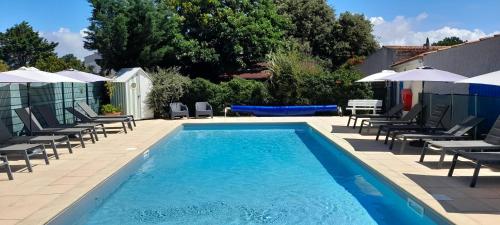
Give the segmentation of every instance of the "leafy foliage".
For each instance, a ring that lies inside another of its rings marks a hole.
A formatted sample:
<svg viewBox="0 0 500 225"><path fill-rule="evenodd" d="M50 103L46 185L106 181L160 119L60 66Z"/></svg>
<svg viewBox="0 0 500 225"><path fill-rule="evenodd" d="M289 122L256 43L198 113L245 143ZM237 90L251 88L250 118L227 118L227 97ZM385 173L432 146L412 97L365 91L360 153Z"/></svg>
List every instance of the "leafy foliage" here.
<svg viewBox="0 0 500 225"><path fill-rule="evenodd" d="M452 37L447 37L442 40L439 41L432 44L432 46L451 46L461 44L465 42L458 37L454 36Z"/></svg>
<svg viewBox="0 0 500 225"><path fill-rule="evenodd" d="M166 65L170 60L175 59L174 52L174 42L182 42L182 38L178 32L177 25L178 16L175 15L167 9L156 7L155 1L151 0L127 0L123 1L113 0L88 0L93 8L92 15L85 42L85 48L94 50L98 50L102 57L97 63L106 70L114 69L117 70L124 67L132 67L139 66L149 68Z"/></svg>
<svg viewBox="0 0 500 225"><path fill-rule="evenodd" d="M105 114L108 113L116 113L121 111L122 110L117 107L111 104L105 104L101 106L101 113Z"/></svg>
<svg viewBox="0 0 500 225"><path fill-rule="evenodd" d="M54 50L58 43L49 42L45 39L39 36L38 32L35 32L31 26L25 21L6 30L6 33L0 33L0 58L8 64L10 68L15 69L24 66L30 66L35 65L38 60L52 56L55 56Z"/></svg>
<svg viewBox="0 0 500 225"><path fill-rule="evenodd" d="M280 13L286 15L291 20L291 24L288 33L292 38L296 39L301 43L309 48L307 52L309 52L314 55L329 58L333 52L333 32L336 27L335 14L333 8L330 7L325 0L277 0Z"/></svg>
<svg viewBox="0 0 500 225"><path fill-rule="evenodd" d="M152 82L153 86L147 98L147 104L152 108L154 112L156 117L162 117L168 115L167 107L169 103L177 101L186 93L191 82L189 78L180 74L178 68L172 68L168 69L159 69L151 73Z"/></svg>
<svg viewBox="0 0 500 225"><path fill-rule="evenodd" d="M289 52L278 52L269 55L269 62L270 68L273 74L269 81L268 85L269 91L272 95L274 104L284 105L307 104L307 100L302 98L301 89L304 83L304 77L316 77L326 72L325 68L319 64L320 61L302 53L295 51Z"/></svg>
<svg viewBox="0 0 500 225"><path fill-rule="evenodd" d="M358 56L366 56L374 52L379 46L372 34L373 28L372 24L361 14L353 14L349 12L341 13L338 22L339 25L335 32L336 45L333 59L333 64L339 66L345 63L349 59Z"/></svg>
<svg viewBox="0 0 500 225"><path fill-rule="evenodd" d="M330 73L324 66L322 61L297 52L290 52L284 53L280 53L275 53L270 55L270 63L273 74L268 85L269 91L273 98L273 104L294 105L323 104L334 104L345 105L348 99L357 98L368 98L373 94L369 87L363 84L353 83L362 77L361 73L348 69L340 69Z"/></svg>
<svg viewBox="0 0 500 225"><path fill-rule="evenodd" d="M325 60L331 60L333 70L344 64L348 59L359 56L365 56L370 54L379 46L372 34L373 26L362 14L342 13L338 19L335 18L334 11L325 0L277 0L280 12L288 16L291 20L293 24L289 30L289 34L293 40L297 40L304 46L308 46L305 52L310 53Z"/></svg>
<svg viewBox="0 0 500 225"><path fill-rule="evenodd" d="M174 66L182 66L186 72L193 74L206 74L208 78L216 79L218 75L227 70L234 70L263 59L265 55L282 43L286 21L283 17L279 15L272 0L221 1L203 0L184 1L180 0L128 0L124 1L110 0L89 0L93 7L91 23L85 45L87 49L98 50L103 58L98 64L106 69L114 69L137 66L152 68L156 66L165 67Z"/></svg>
<svg viewBox="0 0 500 225"><path fill-rule="evenodd" d="M0 72L4 72L9 70L9 67L4 61L0 60Z"/></svg>
<svg viewBox="0 0 500 225"><path fill-rule="evenodd" d="M73 69L83 71L88 71L88 68L86 68L82 61L77 58L73 55L69 54L59 58L56 56L50 56L41 59L36 62L35 67L41 70L51 72L57 72L68 69Z"/></svg>

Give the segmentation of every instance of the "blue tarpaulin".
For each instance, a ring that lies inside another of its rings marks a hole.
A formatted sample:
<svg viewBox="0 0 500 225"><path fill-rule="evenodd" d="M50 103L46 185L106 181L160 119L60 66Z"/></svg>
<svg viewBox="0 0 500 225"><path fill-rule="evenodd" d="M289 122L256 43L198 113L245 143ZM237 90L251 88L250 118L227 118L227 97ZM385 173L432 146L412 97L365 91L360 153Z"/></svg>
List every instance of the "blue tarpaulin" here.
<svg viewBox="0 0 500 225"><path fill-rule="evenodd" d="M313 115L319 112L337 112L337 105L321 105L299 106L245 106L231 105L231 111L235 112L244 113L248 113L252 114L256 116L294 116Z"/></svg>

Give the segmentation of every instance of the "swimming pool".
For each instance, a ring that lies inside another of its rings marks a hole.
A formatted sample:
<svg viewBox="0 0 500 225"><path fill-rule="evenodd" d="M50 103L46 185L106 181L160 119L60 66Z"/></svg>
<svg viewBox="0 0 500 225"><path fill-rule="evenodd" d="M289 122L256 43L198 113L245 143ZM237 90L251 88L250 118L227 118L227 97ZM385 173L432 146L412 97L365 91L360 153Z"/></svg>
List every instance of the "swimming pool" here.
<svg viewBox="0 0 500 225"><path fill-rule="evenodd" d="M447 222L427 208L421 206L387 183L305 123L289 123L285 124L186 124L160 141L130 168L119 173L123 182L109 181L93 194L89 193L84 200L76 204L53 221L54 225L63 221L78 224L281 224L446 224ZM94 207L87 206L94 198Z"/></svg>

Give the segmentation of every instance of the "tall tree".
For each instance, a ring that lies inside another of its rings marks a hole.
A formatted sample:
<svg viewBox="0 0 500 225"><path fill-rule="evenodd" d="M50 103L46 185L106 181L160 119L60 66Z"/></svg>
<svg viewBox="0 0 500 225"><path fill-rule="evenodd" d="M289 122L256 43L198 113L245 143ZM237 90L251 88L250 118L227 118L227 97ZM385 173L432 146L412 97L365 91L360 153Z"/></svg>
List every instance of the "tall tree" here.
<svg viewBox="0 0 500 225"><path fill-rule="evenodd" d="M41 70L51 72L57 72L68 69L74 69L82 71L88 71L88 69L84 66L83 62L70 53L59 58L56 56L51 56L41 59L36 62L35 67Z"/></svg>
<svg viewBox="0 0 500 225"><path fill-rule="evenodd" d="M26 22L22 22L6 30L6 33L0 33L0 58L4 60L10 67L15 69L24 66L33 65L40 59L56 55L54 51L55 47L59 44L52 42L50 42L39 36L39 33L34 31L32 27Z"/></svg>
<svg viewBox="0 0 500 225"><path fill-rule="evenodd" d="M102 57L97 63L106 70L137 66L148 67L161 66L167 58L173 58L174 51L173 44L178 41L179 37L176 26L177 16L165 9L158 8L155 0L89 0L93 8L90 27L89 25L85 44L85 48L93 50L98 50Z"/></svg>
<svg viewBox="0 0 500 225"><path fill-rule="evenodd" d="M325 0L277 0L280 13L288 16L292 23L288 33L291 37L295 38L305 45L309 47L312 54L321 57L328 58L333 54L332 42L333 38L332 33L336 26L334 9L328 5Z"/></svg>
<svg viewBox="0 0 500 225"><path fill-rule="evenodd" d="M442 40L439 41L432 44L432 46L451 46L461 44L465 42L458 37L454 36L451 37L447 37Z"/></svg>
<svg viewBox="0 0 500 225"><path fill-rule="evenodd" d="M358 56L366 56L374 52L379 47L377 42L372 34L373 26L362 14L354 14L349 12L341 13L338 20L338 24L334 30L335 48L335 54L332 58L333 64L338 66L344 63L349 59Z"/></svg>
<svg viewBox="0 0 500 225"><path fill-rule="evenodd" d="M229 0L225 1L199 0L186 1L180 0L164 0L163 4L175 9L177 14L182 18L181 31L190 48L180 55L183 64L193 69L195 74L210 73L217 75L225 71L231 71L259 61L263 60L267 54L282 44L285 29L287 25L286 20L283 16L279 15L276 6L272 0Z"/></svg>

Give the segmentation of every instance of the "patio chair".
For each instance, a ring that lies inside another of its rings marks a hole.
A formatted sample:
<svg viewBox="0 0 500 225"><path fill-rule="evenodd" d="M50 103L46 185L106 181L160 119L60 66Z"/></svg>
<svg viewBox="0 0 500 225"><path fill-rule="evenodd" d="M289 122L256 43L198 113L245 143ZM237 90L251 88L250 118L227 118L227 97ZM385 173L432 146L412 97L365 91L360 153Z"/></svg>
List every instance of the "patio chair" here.
<svg viewBox="0 0 500 225"><path fill-rule="evenodd" d="M56 145L58 144L62 144L66 145L70 153L72 153L72 148L68 136L63 135L43 136L13 136L3 122L0 121L0 143L13 144L19 144L23 143L34 144L39 144L50 145L52 148L56 159L59 159L59 156Z"/></svg>
<svg viewBox="0 0 500 225"><path fill-rule="evenodd" d="M360 126L360 127L359 131L360 135L365 124L368 128L368 132L369 132L371 127L375 125L383 125L404 124L411 124L415 123L417 117L420 113L424 107L420 104L415 104L417 105L413 106L411 110L399 119L395 120L387 120L367 119L363 119Z"/></svg>
<svg viewBox="0 0 500 225"><path fill-rule="evenodd" d="M394 143L399 140L402 141L400 149L400 153L404 152L406 145L409 140L456 140L465 139L470 136L463 136L473 128L483 121L483 118L478 118L474 116L469 116L464 120L446 131L436 131L432 130L428 132L416 132L411 133L393 132L392 135L392 139L389 148L393 150Z"/></svg>
<svg viewBox="0 0 500 225"><path fill-rule="evenodd" d="M55 128L49 127L45 128L41 126L41 125L35 116L32 113L30 118L29 108L19 108L14 110L23 123L26 129L30 130L31 134L38 135L46 136L59 135L75 135L79 140L82 148L85 148L84 138L82 137L86 134L89 134L93 143L95 143L95 140L91 130L86 128Z"/></svg>
<svg viewBox="0 0 500 225"><path fill-rule="evenodd" d="M349 127L351 119L352 120L354 120L353 127L354 130L356 128L357 120L361 118L365 118L372 119L376 118L385 119L393 119L400 118L401 113L404 107L404 105L403 104L399 104L391 108L386 112L382 114L354 114L349 116L347 124L347 127Z"/></svg>
<svg viewBox="0 0 500 225"><path fill-rule="evenodd" d="M126 134L127 132L127 125L130 130L133 130L131 123L131 119L129 118L121 117L123 118L98 118L94 119L90 117L84 113L71 107L67 107L66 110L76 117L80 122L85 123L97 123L108 124L121 123L122 126L118 127L111 127L107 126L106 129L123 129Z"/></svg>
<svg viewBox="0 0 500 225"><path fill-rule="evenodd" d="M213 113L212 106L207 102L196 102L195 105L195 117L198 118L201 116L208 116L212 118L213 118Z"/></svg>
<svg viewBox="0 0 500 225"><path fill-rule="evenodd" d="M170 111L169 109L170 114L170 118L173 119L176 117L184 117L189 118L189 110L187 106L179 102L174 102L169 104Z"/></svg>
<svg viewBox="0 0 500 225"><path fill-rule="evenodd" d="M7 156L4 156L0 155L0 167L4 167L5 169L9 180L13 180L14 179L12 173Z"/></svg>
<svg viewBox="0 0 500 225"><path fill-rule="evenodd" d="M455 153L452 162L452 164L448 173L448 177L452 177L458 160L458 157L462 157L468 159L472 161L476 164L475 167L470 185L471 188L475 187L476 185L479 174L480 168L484 165L500 165L500 152L464 152L460 151Z"/></svg>
<svg viewBox="0 0 500 225"><path fill-rule="evenodd" d="M428 141L424 146L420 160L420 162L423 162L427 150L440 151L442 156L440 157L438 167L440 168L445 157L446 153L450 152L456 153L457 150L466 151L491 150L500 150L500 115L491 129L484 140L473 140L439 141Z"/></svg>
<svg viewBox="0 0 500 225"><path fill-rule="evenodd" d="M127 118L132 121L134 128L136 125L135 119L133 115L99 115L87 104L83 102L77 102L77 104L83 111L85 113L91 118L94 119L115 118Z"/></svg>
<svg viewBox="0 0 500 225"><path fill-rule="evenodd" d="M102 131L105 137L107 137L106 130L103 123L86 123L64 124L60 124L56 116L56 114L51 108L48 104L43 106L36 106L37 111L41 114L42 118L44 119L48 126L52 127L65 128L85 128L90 129L92 130L95 137L96 141L98 141L97 129L103 130Z"/></svg>
<svg viewBox="0 0 500 225"><path fill-rule="evenodd" d="M42 155L46 164L48 165L49 163L48 157L45 149L43 145L39 144L12 144L8 145L5 145L0 147L0 154L3 155L22 155L26 163L27 168L29 172L33 172L32 166L30 160L31 157L35 155Z"/></svg>
<svg viewBox="0 0 500 225"><path fill-rule="evenodd" d="M408 132L412 131L416 132L420 131L421 132L430 132L441 131L445 129L442 123L442 120L449 108L449 105L443 105L441 104L434 106L429 117L423 126L416 123L406 124L400 124L380 125L376 137L377 141L382 132L386 133L384 143L387 144L389 136L390 136L391 132L401 132L403 131Z"/></svg>

